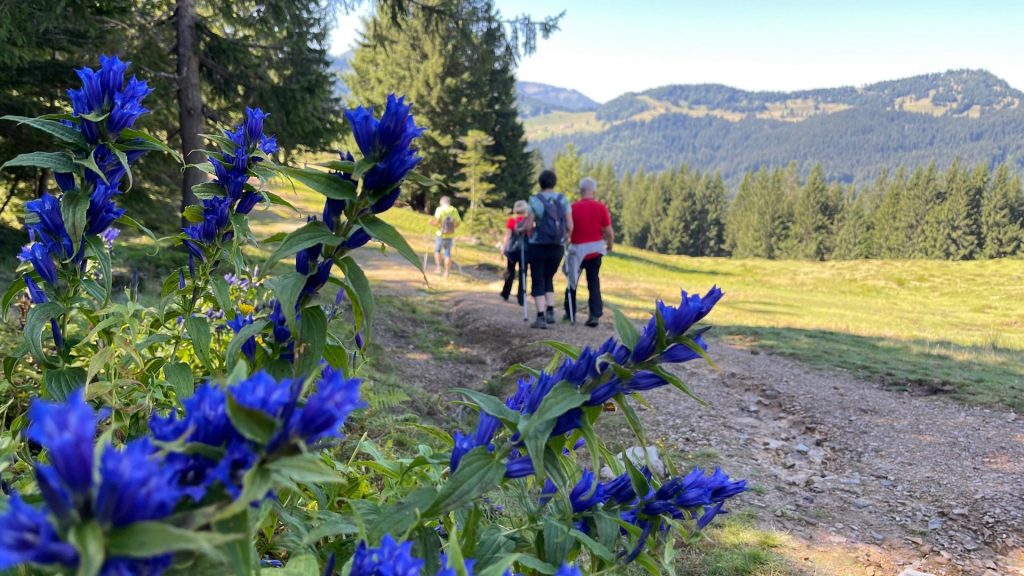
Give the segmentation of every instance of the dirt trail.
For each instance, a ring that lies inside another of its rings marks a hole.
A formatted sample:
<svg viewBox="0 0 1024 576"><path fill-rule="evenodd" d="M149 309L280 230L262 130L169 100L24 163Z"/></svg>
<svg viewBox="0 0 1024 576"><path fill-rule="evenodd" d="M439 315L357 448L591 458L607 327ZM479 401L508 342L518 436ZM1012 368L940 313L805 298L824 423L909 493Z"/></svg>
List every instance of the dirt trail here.
<svg viewBox="0 0 1024 576"><path fill-rule="evenodd" d="M646 396L654 409L640 413L652 438L671 451L697 453L760 488L743 495L741 506L755 506L762 526L786 532L800 543L802 558L794 559L810 574L897 574L906 569L933 574L1024 575L1024 417L1006 410L969 407L941 397L925 397L896 392L842 371L811 369L789 359L732 347L713 339L710 353L721 370L694 363L679 368L679 375L711 408L703 408L673 389L657 390ZM495 272L471 269L444 281L431 274L429 291L414 269L391 258L375 256L370 263L368 273L384 291L412 298L428 298L445 303L448 318L457 330L458 346L464 361L443 361L413 353L395 357L398 370L424 387L439 392L458 386L477 387L515 361L538 365L551 355L538 341L553 338L579 345L596 345L613 333L610 320L596 329L558 324L545 331L527 329L516 306L499 300ZM394 325L381 331L382 337L400 343L404 328Z"/></svg>

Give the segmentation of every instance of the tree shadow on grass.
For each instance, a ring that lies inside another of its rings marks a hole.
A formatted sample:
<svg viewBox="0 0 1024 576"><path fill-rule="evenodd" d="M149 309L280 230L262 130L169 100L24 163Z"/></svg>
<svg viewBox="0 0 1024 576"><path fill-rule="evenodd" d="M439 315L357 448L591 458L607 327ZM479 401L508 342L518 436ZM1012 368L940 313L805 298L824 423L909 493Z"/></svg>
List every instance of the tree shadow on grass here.
<svg viewBox="0 0 1024 576"><path fill-rule="evenodd" d="M921 394L947 394L969 403L987 405L1003 405L1019 411L1024 409L1024 351L995 346L965 345L944 341L871 337L821 330L727 325L715 327L714 332L726 342L738 346L785 355L817 367L848 369L899 389Z"/></svg>
<svg viewBox="0 0 1024 576"><path fill-rule="evenodd" d="M662 262L637 255L615 251L607 257L609 257L645 265L660 269L669 272L683 274L696 274L714 276L732 276L732 273L715 270L711 270L695 268L686 268L679 266Z"/></svg>

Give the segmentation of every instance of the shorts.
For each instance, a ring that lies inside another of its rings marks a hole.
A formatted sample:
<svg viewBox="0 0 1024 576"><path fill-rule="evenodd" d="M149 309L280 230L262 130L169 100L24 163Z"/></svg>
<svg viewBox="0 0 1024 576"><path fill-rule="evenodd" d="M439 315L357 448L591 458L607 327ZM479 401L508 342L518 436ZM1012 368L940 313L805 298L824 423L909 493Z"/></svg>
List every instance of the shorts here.
<svg viewBox="0 0 1024 576"><path fill-rule="evenodd" d="M454 242L454 238L443 238L439 235L435 235L434 252L439 253L444 249L444 255L446 258L450 258L452 249Z"/></svg>
<svg viewBox="0 0 1024 576"><path fill-rule="evenodd" d="M553 279L560 267L564 251L563 246L557 244L553 245L527 244L527 257L530 268L532 282L531 289L531 295L535 297L542 296L546 293L554 292Z"/></svg>

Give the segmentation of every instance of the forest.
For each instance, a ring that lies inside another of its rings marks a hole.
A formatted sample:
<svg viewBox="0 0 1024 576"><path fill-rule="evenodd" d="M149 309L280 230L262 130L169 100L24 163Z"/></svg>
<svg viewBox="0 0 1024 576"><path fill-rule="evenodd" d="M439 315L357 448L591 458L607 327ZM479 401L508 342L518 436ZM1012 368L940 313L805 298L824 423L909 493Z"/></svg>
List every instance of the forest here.
<svg viewBox="0 0 1024 576"><path fill-rule="evenodd" d="M611 162L588 162L571 146L554 158L554 167L572 181L578 175L590 175L598 181L600 197L608 203L617 235L628 245L668 254L822 260L877 259L929 259L966 260L1024 255L1024 196L1020 175L1007 163L991 169L984 162L972 166L958 159L943 168L935 162L912 170L901 166L881 174L874 182L859 187L828 180L820 163L803 179L794 161L786 167L745 172L733 196L720 173L697 170L684 165L652 174L640 170L617 177Z"/></svg>

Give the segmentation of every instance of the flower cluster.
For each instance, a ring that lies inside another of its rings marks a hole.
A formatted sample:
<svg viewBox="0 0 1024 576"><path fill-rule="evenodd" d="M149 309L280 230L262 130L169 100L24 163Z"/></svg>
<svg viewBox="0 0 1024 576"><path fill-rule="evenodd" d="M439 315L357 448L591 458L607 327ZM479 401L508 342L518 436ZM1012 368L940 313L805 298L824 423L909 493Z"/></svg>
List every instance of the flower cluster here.
<svg viewBox="0 0 1024 576"><path fill-rule="evenodd" d="M580 480L570 492L569 498L577 529L589 534L592 528L589 511L597 507L615 510L622 521L636 526L641 529L641 535L635 547L625 558L626 562L634 560L644 548L648 539L652 533L658 534L667 529L666 518L677 520L693 520L697 530L702 530L719 514L725 513L722 506L726 500L747 490L746 480L733 481L718 468L709 476L698 466L689 475L669 479L656 488L651 485L652 477L646 468L641 471L649 489L642 497L637 494L635 486L629 475L625 473L605 483L597 483L592 472L585 469ZM547 491L553 491L554 487L549 485Z"/></svg>
<svg viewBox="0 0 1024 576"><path fill-rule="evenodd" d="M328 438L342 438L341 428L350 413L362 406L359 397L360 380L345 378L341 372L325 365L315 391L300 405L304 382L300 379L276 380L264 372L259 372L225 390L210 383L197 388L193 396L184 401L185 415L180 419L174 414L164 417L154 415L151 420L151 429L154 439L165 442L181 442L214 448L215 452L173 453L167 457L175 463L177 481L194 501L199 501L212 486L219 485L235 498L241 493L241 478L258 460L294 451L299 443L312 446ZM229 397L240 406L261 412L273 425L259 435L236 425L229 412Z"/></svg>
<svg viewBox="0 0 1024 576"><path fill-rule="evenodd" d="M252 167L277 151L278 147L275 137L264 134L263 129L264 120L269 115L258 108L246 108L246 120L231 130L225 130L223 138L216 139L221 149L219 153L208 156L215 178L212 183L224 192L202 200L202 215L200 221L183 229L185 236L183 242L190 254L190 271L194 266L194 259L206 261L209 249L221 242L230 240L231 234L227 229L231 214L248 214L264 197L248 183Z"/></svg>
<svg viewBox="0 0 1024 576"><path fill-rule="evenodd" d="M375 211L379 212L388 209L398 196L397 186L421 160L411 142L423 134L424 129L416 126L411 111L411 104L404 104L404 98L389 94L384 113L379 120L374 117L372 107L368 109L361 107L345 112L352 127L355 140L364 157L374 165L363 176L363 189L369 192L371 199L377 203L383 201L386 207L375 207Z"/></svg>
<svg viewBox="0 0 1024 576"><path fill-rule="evenodd" d="M707 346L699 334L688 336L693 326L707 315L723 295L720 289L712 287L705 296L682 292L680 305L676 307L658 301L656 311L640 334L636 345L632 349L611 337L596 349L585 347L575 359L566 358L553 373L544 372L519 381L516 392L506 399L505 406L524 415L535 414L557 384L567 382L588 396L581 407L569 409L559 416L551 433L552 438L580 428L585 407L600 406L620 394L626 395L657 388L670 384L665 376L653 370L657 364L686 362L701 357L697 349L706 350ZM493 451L493 439L502 426L496 416L482 412L474 435L465 435L457 430L453 436L455 442L450 463L454 471L464 455L475 447L483 446ZM516 444L508 463L506 477L516 478L535 474L531 459L522 452L522 444ZM518 431L512 438L518 441ZM613 370L613 365L624 370Z"/></svg>
<svg viewBox="0 0 1024 576"><path fill-rule="evenodd" d="M65 403L56 404L35 400L29 411L28 438L46 448L49 464L36 466L36 480L46 505L41 511L29 506L14 496L6 513L0 517L0 570L25 563L76 566L80 557L65 536L77 525L94 521L104 532L138 522L164 519L187 501L199 502L218 485L234 497L240 495L242 475L263 459L271 459L342 435L340 429L351 412L359 407L359 380L346 378L340 373L326 366L315 390L304 403L300 402L303 381L288 379L278 382L262 371L224 390L212 384L201 385L186 402L183 418L153 416L151 423L152 438L166 447L160 451L148 437L128 441L120 451L105 445L97 459L93 445L100 418L84 400L82 390L74 392ZM170 565L170 554L151 558L107 558L102 574L159 574ZM260 412L271 425L265 437L255 438L252 430L235 425L229 405L229 397L244 409ZM176 452L173 445L190 447Z"/></svg>
<svg viewBox="0 0 1024 576"><path fill-rule="evenodd" d="M0 518L0 571L22 563L53 564L75 567L79 560L77 551L65 538L73 526L94 521L105 531L126 526L136 522L165 518L172 512L182 493L171 480L173 473L147 438L129 441L121 451L108 446L103 448L97 467L93 444L99 417L86 403L79 389L60 405L35 400L29 410L28 438L47 449L49 464L36 466L36 480L46 505L42 510L35 510L14 497L6 514ZM143 573L136 564L155 565L165 568L170 564L170 555L163 555L153 559L107 558L102 574Z"/></svg>
<svg viewBox="0 0 1024 576"><path fill-rule="evenodd" d="M357 546L352 561L350 576L421 576L426 562L412 555L412 542L399 543L388 534L383 537L380 546L371 547L363 540ZM446 556L442 555L441 567L436 576L454 576L458 573ZM581 576L579 569L564 563L554 576ZM466 559L464 565L466 576L473 576L473 559ZM510 572L506 571L504 576L510 576Z"/></svg>

